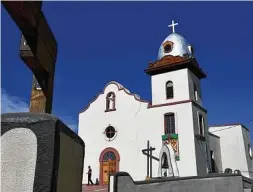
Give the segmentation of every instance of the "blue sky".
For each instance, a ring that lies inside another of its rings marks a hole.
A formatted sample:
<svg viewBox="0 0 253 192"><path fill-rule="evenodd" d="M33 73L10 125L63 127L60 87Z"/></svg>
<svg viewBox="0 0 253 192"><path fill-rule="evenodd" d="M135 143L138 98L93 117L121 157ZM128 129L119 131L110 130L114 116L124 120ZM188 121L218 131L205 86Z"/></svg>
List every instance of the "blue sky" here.
<svg viewBox="0 0 253 192"><path fill-rule="evenodd" d="M112 80L118 81L131 91L138 94L143 98L149 100L151 99L151 90L150 77L144 73L149 60L156 60L159 47L164 38L171 33L171 29L167 27L173 19L180 24L176 27L176 31L184 36L195 48L195 55L202 69L207 73L208 77L202 81L203 103L208 112L208 120L210 125L217 124L244 123L248 128L253 128L252 122L248 123L253 118L253 23L252 18L253 6L252 2L44 2L43 10L58 42L58 57L56 65L56 74L53 107L53 112L72 128L76 131L79 112L102 90L106 83ZM27 110L31 92L32 74L19 58L19 46L21 33L1 5L2 17L1 52L2 58L1 62L2 82L2 112L22 111Z"/></svg>

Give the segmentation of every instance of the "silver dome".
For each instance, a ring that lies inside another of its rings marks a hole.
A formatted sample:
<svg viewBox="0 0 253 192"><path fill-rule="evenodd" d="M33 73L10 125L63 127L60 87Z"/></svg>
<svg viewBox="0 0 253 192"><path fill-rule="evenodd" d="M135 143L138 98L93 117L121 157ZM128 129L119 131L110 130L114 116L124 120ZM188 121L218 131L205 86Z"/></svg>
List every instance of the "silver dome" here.
<svg viewBox="0 0 253 192"><path fill-rule="evenodd" d="M165 39L162 43L159 49L158 58L158 60L162 59L163 57L168 55L175 56L184 56L186 54L191 57L192 55L192 53L190 47L191 47L188 43L184 37L176 33L172 33L167 37ZM171 52L165 53L163 45L166 42L172 42L173 44Z"/></svg>

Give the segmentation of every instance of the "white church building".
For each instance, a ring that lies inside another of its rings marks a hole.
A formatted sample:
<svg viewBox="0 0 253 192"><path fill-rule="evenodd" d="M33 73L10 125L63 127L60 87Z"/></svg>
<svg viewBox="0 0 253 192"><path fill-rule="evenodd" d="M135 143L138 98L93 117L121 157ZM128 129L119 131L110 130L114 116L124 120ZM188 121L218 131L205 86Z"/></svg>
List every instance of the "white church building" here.
<svg viewBox="0 0 253 192"><path fill-rule="evenodd" d="M174 22L172 23L173 33L166 37L160 46L157 61L150 63L145 71L151 78L152 102L145 101L116 81L110 81L96 97L79 115L79 136L85 141L85 153L83 183L87 183L87 171L89 164L92 169L92 177L93 183L98 177L100 184L108 184L109 174L118 171L128 172L136 180L143 180L148 176L156 177L171 176L198 176L205 175L210 172L222 173L227 168L241 171L242 175L253 178L252 153L249 130L241 124L235 125L208 127L207 112L202 103L201 91L201 80L207 77L194 56L193 48L184 37L174 32ZM147 156L143 154L143 149L147 149L147 140L153 149L152 155L156 158L152 160L152 170L147 169Z"/></svg>

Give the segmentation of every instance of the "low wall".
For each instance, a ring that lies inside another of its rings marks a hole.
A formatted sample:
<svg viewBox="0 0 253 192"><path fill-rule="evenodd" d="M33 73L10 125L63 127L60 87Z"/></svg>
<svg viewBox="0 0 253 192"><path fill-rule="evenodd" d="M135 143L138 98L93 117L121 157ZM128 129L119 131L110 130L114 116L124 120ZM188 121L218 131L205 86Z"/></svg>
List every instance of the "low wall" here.
<svg viewBox="0 0 253 192"><path fill-rule="evenodd" d="M252 184L252 180L246 178L240 175L228 174L217 174L209 175L205 177L197 177L199 176L191 177L163 178L145 181L134 182L130 175L125 172L119 172L110 176L109 192L171 192L216 192L245 192L251 191Z"/></svg>

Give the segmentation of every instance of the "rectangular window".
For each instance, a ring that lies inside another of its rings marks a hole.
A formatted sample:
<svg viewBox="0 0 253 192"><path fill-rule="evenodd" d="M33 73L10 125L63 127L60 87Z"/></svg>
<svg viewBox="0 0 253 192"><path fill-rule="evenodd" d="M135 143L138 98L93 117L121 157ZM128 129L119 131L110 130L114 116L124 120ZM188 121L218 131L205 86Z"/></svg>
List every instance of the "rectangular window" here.
<svg viewBox="0 0 253 192"><path fill-rule="evenodd" d="M200 135L204 135L204 120L202 115L200 114L198 115L199 125L199 133Z"/></svg>
<svg viewBox="0 0 253 192"><path fill-rule="evenodd" d="M194 97L195 101L198 101L198 94L197 89L195 83L194 86Z"/></svg>
<svg viewBox="0 0 253 192"><path fill-rule="evenodd" d="M175 133L175 117L173 113L169 114L166 114L165 117L165 134L170 134Z"/></svg>
<svg viewBox="0 0 253 192"><path fill-rule="evenodd" d="M194 92L195 96L195 101L198 101L198 92L196 91Z"/></svg>
<svg viewBox="0 0 253 192"><path fill-rule="evenodd" d="M166 95L167 99L172 99L173 97L173 87L169 87L168 86Z"/></svg>
<svg viewBox="0 0 253 192"><path fill-rule="evenodd" d="M216 172L215 164L214 153L211 149L210 151L211 165L211 172L214 173Z"/></svg>

